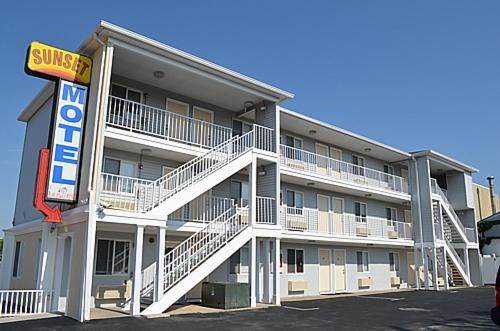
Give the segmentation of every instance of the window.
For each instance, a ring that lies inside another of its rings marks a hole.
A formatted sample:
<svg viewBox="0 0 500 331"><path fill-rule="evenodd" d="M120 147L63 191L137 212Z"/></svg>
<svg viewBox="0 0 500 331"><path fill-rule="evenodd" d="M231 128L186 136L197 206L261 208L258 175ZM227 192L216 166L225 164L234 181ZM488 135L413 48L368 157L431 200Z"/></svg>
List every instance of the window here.
<svg viewBox="0 0 500 331"><path fill-rule="evenodd" d="M242 248L233 254L230 258L230 274L248 274L249 264L249 251L248 247L242 247Z"/></svg>
<svg viewBox="0 0 500 331"><path fill-rule="evenodd" d="M300 249L288 249L287 252L287 272L290 274L304 273L304 251Z"/></svg>
<svg viewBox="0 0 500 331"><path fill-rule="evenodd" d="M296 148L297 149L302 149L302 139L287 135L286 138L286 145L290 147Z"/></svg>
<svg viewBox="0 0 500 331"><path fill-rule="evenodd" d="M286 149L286 157L295 160L302 160L303 158L302 151L301 153L302 147L302 139L296 138L292 136L287 135L285 141L286 146L291 147Z"/></svg>
<svg viewBox="0 0 500 331"><path fill-rule="evenodd" d="M244 182L235 180L231 180L230 187L230 198L235 200L236 204L237 204L242 207L244 206L248 206L248 205L250 198L250 187L248 182Z"/></svg>
<svg viewBox="0 0 500 331"><path fill-rule="evenodd" d="M389 253L389 257L390 271L397 272L399 272L400 268L399 253L391 252Z"/></svg>
<svg viewBox="0 0 500 331"><path fill-rule="evenodd" d="M286 190L286 198L287 212L293 214L297 214L302 215L303 201L303 193L290 190Z"/></svg>
<svg viewBox="0 0 500 331"><path fill-rule="evenodd" d="M369 272L369 257L368 252L357 251L357 271L360 272Z"/></svg>
<svg viewBox="0 0 500 331"><path fill-rule="evenodd" d="M12 277L13 277L17 278L21 276L21 265L24 245L23 242L17 241L15 246L15 250L14 261Z"/></svg>
<svg viewBox="0 0 500 331"><path fill-rule="evenodd" d="M355 203L355 218L356 222L361 222L365 223L367 219L367 207L366 203L356 202Z"/></svg>
<svg viewBox="0 0 500 331"><path fill-rule="evenodd" d="M396 226L397 224L397 209L395 208L386 208L386 212L387 224L389 226Z"/></svg>
<svg viewBox="0 0 500 331"><path fill-rule="evenodd" d="M125 178L111 177L103 182L104 190L111 191L116 191L124 193L133 193L134 186L132 178L136 178L136 173L137 165L133 162L116 159L105 157L103 171L104 173L119 176L128 177L130 178Z"/></svg>
<svg viewBox="0 0 500 331"><path fill-rule="evenodd" d="M252 131L252 124L247 123L239 120L233 120L233 125L232 132L233 136L240 136L251 131Z"/></svg>
<svg viewBox="0 0 500 331"><path fill-rule="evenodd" d="M137 90L131 89L127 87L115 84L112 84L111 89L111 95L119 98L128 100L139 103L142 101L142 92Z"/></svg>
<svg viewBox="0 0 500 331"><path fill-rule="evenodd" d="M130 242L125 241L109 240L99 239L97 243L96 266L96 274L99 275L128 274L129 270Z"/></svg>
<svg viewBox="0 0 500 331"><path fill-rule="evenodd" d="M365 175L364 170L365 162L364 158L361 157L356 155L352 155L352 163L358 167L354 167L354 174L358 175L363 176Z"/></svg>

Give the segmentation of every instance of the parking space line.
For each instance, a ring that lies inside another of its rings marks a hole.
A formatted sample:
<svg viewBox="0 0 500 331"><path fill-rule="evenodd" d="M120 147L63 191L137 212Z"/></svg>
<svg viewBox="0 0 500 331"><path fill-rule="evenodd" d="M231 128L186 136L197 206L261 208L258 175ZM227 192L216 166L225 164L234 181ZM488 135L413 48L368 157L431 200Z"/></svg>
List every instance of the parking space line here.
<svg viewBox="0 0 500 331"><path fill-rule="evenodd" d="M397 298L383 297L375 296L359 296L359 298L376 299L382 300L397 301L405 300L405 298Z"/></svg>
<svg viewBox="0 0 500 331"><path fill-rule="evenodd" d="M319 308L317 307L307 308L303 308L287 306L282 306L283 308L295 310L304 311L310 311L319 310Z"/></svg>

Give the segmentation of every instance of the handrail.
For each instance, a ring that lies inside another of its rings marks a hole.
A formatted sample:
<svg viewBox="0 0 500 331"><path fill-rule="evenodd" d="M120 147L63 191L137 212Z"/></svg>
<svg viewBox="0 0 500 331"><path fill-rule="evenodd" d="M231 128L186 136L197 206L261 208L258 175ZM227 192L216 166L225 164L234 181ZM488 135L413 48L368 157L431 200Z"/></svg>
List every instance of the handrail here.
<svg viewBox="0 0 500 331"><path fill-rule="evenodd" d="M0 290L0 317L8 316L29 315L45 313L50 312L53 298L53 291L47 290Z"/></svg>
<svg viewBox="0 0 500 331"><path fill-rule="evenodd" d="M236 207L220 215L217 219L209 223L202 229L189 237L164 256L165 269L164 270L165 276L164 291L166 291L179 281L189 274L193 270L244 229L248 226L248 219L244 217L242 213L238 212Z"/></svg>
<svg viewBox="0 0 500 331"><path fill-rule="evenodd" d="M265 224L275 224L274 216L275 206L275 202L276 198L268 197L256 196L256 223Z"/></svg>
<svg viewBox="0 0 500 331"><path fill-rule="evenodd" d="M466 235L466 232L465 227L456 213L452 205L447 198L446 194L443 191L439 186L434 178L431 178L431 184L432 192L438 194L443 202L448 208L448 209L454 218L455 217L456 222L453 222L454 224L457 223L459 228L461 229L463 234Z"/></svg>
<svg viewBox="0 0 500 331"><path fill-rule="evenodd" d="M360 166L347 162L335 159L307 151L281 144L280 147L280 161L283 166L297 170L323 175L334 178L359 184L378 187L386 190L404 193L408 193L408 183L405 178L362 166Z"/></svg>
<svg viewBox="0 0 500 331"><path fill-rule="evenodd" d="M350 214L338 214L331 211L324 212L317 209L282 206L280 214L281 224L284 230L309 232L323 234L331 236L340 235L340 236L371 237L375 237L393 239L412 239L411 224L405 222L388 220L383 218L370 216L363 217Z"/></svg>
<svg viewBox="0 0 500 331"><path fill-rule="evenodd" d="M134 131L143 132L163 139L177 141L199 146L205 148L211 148L231 138L232 134L232 129L227 127L171 112L165 109L158 108L114 96L109 96L108 109L106 123L109 125Z"/></svg>

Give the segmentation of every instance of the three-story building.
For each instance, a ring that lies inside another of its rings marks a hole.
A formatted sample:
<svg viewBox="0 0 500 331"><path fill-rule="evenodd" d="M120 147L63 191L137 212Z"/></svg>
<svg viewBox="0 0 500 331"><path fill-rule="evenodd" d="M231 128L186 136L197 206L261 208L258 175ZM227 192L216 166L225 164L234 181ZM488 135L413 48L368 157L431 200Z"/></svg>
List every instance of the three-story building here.
<svg viewBox="0 0 500 331"><path fill-rule="evenodd" d="M63 205L63 224L43 224L41 214L32 207L38 150L45 147L49 136L54 84L48 83L18 118L27 123L13 227L5 230L4 259L2 266L0 300L20 305L30 295L29 303L42 300L44 309L62 312L80 321L89 320L91 307L120 306L137 316L161 313L178 301L200 301L203 281L248 283L250 307L262 302L279 305L282 298L372 290L411 288L440 289L453 284L480 285L479 258L470 174L477 170L433 151L408 153L279 106L282 101L292 98L292 94L104 21L78 50L93 58L93 64L80 175L79 201L74 205Z"/></svg>

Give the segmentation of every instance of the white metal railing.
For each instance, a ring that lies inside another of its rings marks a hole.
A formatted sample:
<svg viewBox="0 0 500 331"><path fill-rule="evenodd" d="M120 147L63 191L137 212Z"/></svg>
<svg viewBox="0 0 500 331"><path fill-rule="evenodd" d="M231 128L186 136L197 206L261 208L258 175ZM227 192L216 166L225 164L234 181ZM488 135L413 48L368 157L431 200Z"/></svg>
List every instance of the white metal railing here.
<svg viewBox="0 0 500 331"><path fill-rule="evenodd" d="M310 152L304 150L291 147L284 145L280 145L280 162L283 167L310 173L318 174L336 179L364 185L378 187L386 190L404 193L408 193L408 183L405 178L393 175L369 168L364 167L343 161L334 159Z"/></svg>
<svg viewBox="0 0 500 331"><path fill-rule="evenodd" d="M172 220L188 222L189 221L206 223L211 221L221 214L235 205L234 199L218 196L214 196L209 192L203 194L191 201L168 216L168 220Z"/></svg>
<svg viewBox="0 0 500 331"><path fill-rule="evenodd" d="M49 312L52 302L52 291L40 290L0 290L0 317L11 316L26 315L39 314Z"/></svg>
<svg viewBox="0 0 500 331"><path fill-rule="evenodd" d="M156 276L156 262L154 262L154 263L147 267L146 269L142 270L141 278L142 282L141 291L141 297L148 297L153 295L155 286Z"/></svg>
<svg viewBox="0 0 500 331"><path fill-rule="evenodd" d="M458 226L461 230L463 234L467 234L464 226L460 219L456 213L452 205L447 198L447 196L439 186L434 178L431 178L431 189L432 193L437 194L439 195L442 201L447 207L455 221L453 222L453 219L452 221L455 226Z"/></svg>
<svg viewBox="0 0 500 331"><path fill-rule="evenodd" d="M143 193L153 182L153 181L142 179L123 176L103 173L101 175L101 189L99 193L99 200L101 204L107 208L118 209L133 211L140 211L145 202L143 200L141 206L137 197L145 195Z"/></svg>
<svg viewBox="0 0 500 331"><path fill-rule="evenodd" d="M271 152L275 152L275 147L274 130L257 124L253 124L253 130L255 134L254 139L255 139L254 146L256 148L262 150Z"/></svg>
<svg viewBox="0 0 500 331"><path fill-rule="evenodd" d="M445 236L445 238L446 244L452 254L455 258L458 263L458 266L465 272L466 270L465 265L458 253L453 246L450 240Z"/></svg>
<svg viewBox="0 0 500 331"><path fill-rule="evenodd" d="M283 230L308 232L336 236L371 237L393 239L412 239L411 223L388 220L383 218L368 216L364 217L351 214L339 214L332 212L325 212L315 209L281 206L280 220Z"/></svg>
<svg viewBox="0 0 500 331"><path fill-rule="evenodd" d="M263 224L276 224L274 217L275 205L275 198L256 196L256 222Z"/></svg>
<svg viewBox="0 0 500 331"><path fill-rule="evenodd" d="M233 129L222 126L185 116L174 113L167 110L154 107L113 96L109 97L106 123L109 125L165 139L208 148L214 147L231 138Z"/></svg>
<svg viewBox="0 0 500 331"><path fill-rule="evenodd" d="M166 291L179 281L189 274L193 270L222 247L244 229L248 224L248 218L241 213L237 212L236 207L225 212L216 219L208 224L202 229L185 240L165 255L165 276L164 291Z"/></svg>

